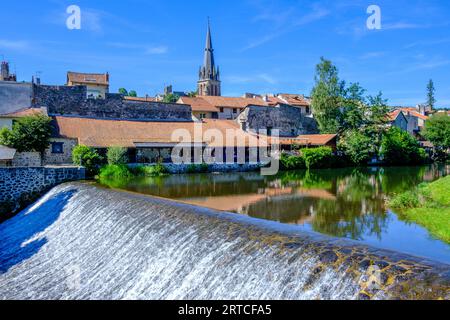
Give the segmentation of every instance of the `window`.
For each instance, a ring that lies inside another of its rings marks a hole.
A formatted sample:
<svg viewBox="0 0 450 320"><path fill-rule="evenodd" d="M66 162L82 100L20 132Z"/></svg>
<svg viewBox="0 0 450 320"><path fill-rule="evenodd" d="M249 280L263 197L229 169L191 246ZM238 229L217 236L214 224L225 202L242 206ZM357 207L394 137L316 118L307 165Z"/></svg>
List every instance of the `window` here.
<svg viewBox="0 0 450 320"><path fill-rule="evenodd" d="M233 108L233 113L236 114L237 112L237 108Z"/></svg>
<svg viewBox="0 0 450 320"><path fill-rule="evenodd" d="M223 113L224 112L224 108L222 107L220 107L220 113Z"/></svg>
<svg viewBox="0 0 450 320"><path fill-rule="evenodd" d="M200 113L200 119L205 119L206 118L206 114L204 113Z"/></svg>
<svg viewBox="0 0 450 320"><path fill-rule="evenodd" d="M272 129L274 128L270 127L267 127L267 135L270 136L272 135Z"/></svg>
<svg viewBox="0 0 450 320"><path fill-rule="evenodd" d="M306 107L306 114L310 114L310 107Z"/></svg>
<svg viewBox="0 0 450 320"><path fill-rule="evenodd" d="M64 153L63 147L64 143L60 142L54 142L50 145L52 145L52 153L55 154L60 154Z"/></svg>

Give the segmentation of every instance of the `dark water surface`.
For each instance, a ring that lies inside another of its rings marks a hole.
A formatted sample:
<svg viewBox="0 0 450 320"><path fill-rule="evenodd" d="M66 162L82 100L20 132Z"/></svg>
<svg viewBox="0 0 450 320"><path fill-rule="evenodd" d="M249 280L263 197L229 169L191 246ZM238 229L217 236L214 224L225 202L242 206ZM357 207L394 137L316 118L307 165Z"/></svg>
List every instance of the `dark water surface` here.
<svg viewBox="0 0 450 320"><path fill-rule="evenodd" d="M374 246L429 258L450 264L450 246L434 238L421 226L403 221L399 216L387 207L385 203L388 196L411 189L423 182L430 182L450 173L450 166L434 166L424 167L342 169L283 172L276 176L267 177L261 176L258 172L244 173L176 175L153 178L141 178L124 181L101 181L105 186L172 199L210 208L242 214L257 218L297 225L301 229L313 231L332 236L353 239Z"/></svg>

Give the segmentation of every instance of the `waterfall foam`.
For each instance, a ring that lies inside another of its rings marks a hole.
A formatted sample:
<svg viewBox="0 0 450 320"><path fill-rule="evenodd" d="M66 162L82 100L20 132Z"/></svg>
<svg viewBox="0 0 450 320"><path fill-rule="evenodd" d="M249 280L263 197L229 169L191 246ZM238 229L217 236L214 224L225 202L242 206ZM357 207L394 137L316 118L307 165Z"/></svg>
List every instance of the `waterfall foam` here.
<svg viewBox="0 0 450 320"><path fill-rule="evenodd" d="M56 187L27 210L0 225L0 299L324 299L449 298L450 266L386 251L368 248L355 242L300 232L294 227L220 212L145 196L110 190L83 183L71 183ZM379 273L378 287L367 287L369 276L366 271L375 265ZM411 285L418 288L414 294L408 289Z"/></svg>

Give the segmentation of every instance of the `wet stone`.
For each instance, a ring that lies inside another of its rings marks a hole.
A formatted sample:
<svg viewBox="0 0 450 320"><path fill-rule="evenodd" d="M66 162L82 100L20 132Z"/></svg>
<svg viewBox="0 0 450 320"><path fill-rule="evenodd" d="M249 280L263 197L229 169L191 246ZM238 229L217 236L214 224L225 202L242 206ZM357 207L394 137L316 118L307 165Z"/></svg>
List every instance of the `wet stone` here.
<svg viewBox="0 0 450 320"><path fill-rule="evenodd" d="M327 264L334 263L338 260L338 258L337 254L333 251L326 251L320 254L320 261Z"/></svg>

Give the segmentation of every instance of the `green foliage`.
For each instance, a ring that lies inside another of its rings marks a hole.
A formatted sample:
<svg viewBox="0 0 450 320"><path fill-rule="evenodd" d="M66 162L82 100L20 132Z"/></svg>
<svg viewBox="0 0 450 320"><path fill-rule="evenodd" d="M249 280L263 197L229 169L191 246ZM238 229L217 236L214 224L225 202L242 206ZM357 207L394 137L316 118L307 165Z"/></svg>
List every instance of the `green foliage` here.
<svg viewBox="0 0 450 320"><path fill-rule="evenodd" d="M196 91L192 91L188 93L187 94L188 97L196 97L198 94L198 90Z"/></svg>
<svg viewBox="0 0 450 320"><path fill-rule="evenodd" d="M307 169L330 168L333 164L334 157L332 149L329 147L318 147L320 148L302 149L301 152L304 159L305 163Z"/></svg>
<svg viewBox="0 0 450 320"><path fill-rule="evenodd" d="M427 87L427 105L433 109L435 105L436 101L435 96L435 90L434 83L432 79L430 79L428 84Z"/></svg>
<svg viewBox="0 0 450 320"><path fill-rule="evenodd" d="M397 195L389 201L389 207L400 210L399 214L401 218L410 222L418 223L428 229L433 236L449 243L450 243L450 193L447 191L450 190L450 175L429 184L423 184L411 191Z"/></svg>
<svg viewBox="0 0 450 320"><path fill-rule="evenodd" d="M122 164L118 165L114 165L110 164L102 167L99 174L100 179L127 179L133 177L133 174L127 166Z"/></svg>
<svg viewBox="0 0 450 320"><path fill-rule="evenodd" d="M128 91L124 88L119 88L118 92L120 92L118 93L124 96L128 96Z"/></svg>
<svg viewBox="0 0 450 320"><path fill-rule="evenodd" d="M400 209L417 208L420 204L420 203L417 190L413 190L415 191L408 191L400 194L392 198L389 202L389 206L393 208Z"/></svg>
<svg viewBox="0 0 450 320"><path fill-rule="evenodd" d="M306 167L305 161L303 157L299 155L289 155L285 153L282 153L280 160L281 169L284 170L290 170L305 169Z"/></svg>
<svg viewBox="0 0 450 320"><path fill-rule="evenodd" d="M42 153L49 147L52 130L51 123L51 118L43 115L36 116L31 116L22 118L14 123L12 130L4 127L0 132L0 144L16 149L19 152L29 152L34 151Z"/></svg>
<svg viewBox="0 0 450 320"><path fill-rule="evenodd" d="M361 131L353 130L344 133L341 137L338 147L340 151L344 152L353 164L358 165L363 165L367 164L370 160L376 153L375 145L372 138L367 134Z"/></svg>
<svg viewBox="0 0 450 320"><path fill-rule="evenodd" d="M130 92L129 90L128 96L133 97L137 97L137 92L135 90L131 90Z"/></svg>
<svg viewBox="0 0 450 320"><path fill-rule="evenodd" d="M441 114L437 114L429 118L425 123L425 129L423 135L437 147L445 149L450 149L450 116L445 113Z"/></svg>
<svg viewBox="0 0 450 320"><path fill-rule="evenodd" d="M107 158L108 164L113 165L122 165L128 163L127 148L117 147L112 146L114 147L109 147L107 151Z"/></svg>
<svg viewBox="0 0 450 320"><path fill-rule="evenodd" d="M172 93L165 95L163 98L163 102L166 103L176 103L179 99L180 97L178 95Z"/></svg>
<svg viewBox="0 0 450 320"><path fill-rule="evenodd" d="M72 154L72 160L74 164L85 167L87 171L88 176L94 176L97 172L100 164L103 158L98 154L96 150L87 146L79 145L73 149Z"/></svg>
<svg viewBox="0 0 450 320"><path fill-rule="evenodd" d="M158 163L158 164L150 166L141 166L135 167L130 169L134 175L139 176L153 177L157 176L161 176L167 174L168 172L165 166L160 163Z"/></svg>
<svg viewBox="0 0 450 320"><path fill-rule="evenodd" d="M417 140L407 132L395 127L391 127L385 134L382 140L381 154L383 157L386 164L394 165L420 164L426 162L426 152L421 148Z"/></svg>
<svg viewBox="0 0 450 320"><path fill-rule="evenodd" d="M187 167L186 172L189 173L206 173L209 171L209 167L208 164L204 163L200 164L191 164Z"/></svg>
<svg viewBox="0 0 450 320"><path fill-rule="evenodd" d="M316 66L315 85L312 91L312 107L314 115L318 123L321 133L337 133L339 129L339 120L341 117L341 106L344 83L339 80L337 68L333 65L331 61L327 60L322 57L320 63Z"/></svg>

